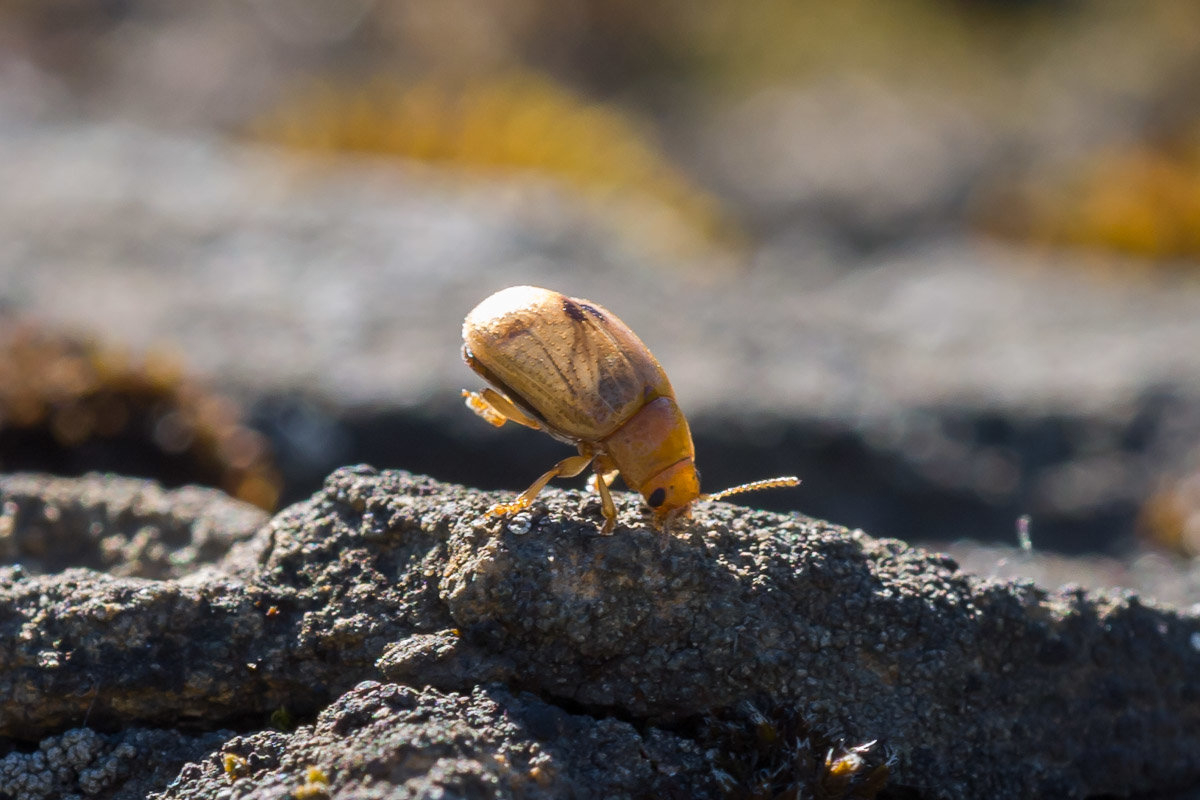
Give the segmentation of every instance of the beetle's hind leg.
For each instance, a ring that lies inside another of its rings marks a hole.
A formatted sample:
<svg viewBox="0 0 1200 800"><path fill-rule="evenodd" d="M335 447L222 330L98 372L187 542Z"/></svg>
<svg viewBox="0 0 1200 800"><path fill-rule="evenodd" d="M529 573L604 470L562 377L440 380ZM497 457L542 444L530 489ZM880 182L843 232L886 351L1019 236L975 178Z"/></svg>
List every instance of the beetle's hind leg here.
<svg viewBox="0 0 1200 800"><path fill-rule="evenodd" d="M591 463L594 456L581 454L565 458L541 476L526 490L513 501L509 503L496 504L487 511L488 515L500 515L518 512L529 506L550 480L556 477L573 477L583 472Z"/></svg>
<svg viewBox="0 0 1200 800"><path fill-rule="evenodd" d="M538 430L542 429L541 423L516 406L510 399L490 388L486 388L481 392L472 392L462 389L462 395L468 408L494 426L499 427L510 421Z"/></svg>

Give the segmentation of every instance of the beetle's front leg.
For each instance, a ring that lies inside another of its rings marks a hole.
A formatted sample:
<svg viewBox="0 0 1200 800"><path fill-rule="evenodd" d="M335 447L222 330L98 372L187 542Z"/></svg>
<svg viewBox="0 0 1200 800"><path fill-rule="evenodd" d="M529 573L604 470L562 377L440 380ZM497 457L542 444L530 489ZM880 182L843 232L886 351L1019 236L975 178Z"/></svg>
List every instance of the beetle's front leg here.
<svg viewBox="0 0 1200 800"><path fill-rule="evenodd" d="M499 427L510 421L538 430L542 429L541 423L520 409L506 397L490 388L486 388L481 392L472 392L462 389L462 395L468 408L494 426Z"/></svg>
<svg viewBox="0 0 1200 800"><path fill-rule="evenodd" d="M661 539L664 545L669 541L679 520L690 520L692 516L690 505L662 513L655 512L653 520L654 527L659 531Z"/></svg>
<svg viewBox="0 0 1200 800"><path fill-rule="evenodd" d="M573 477L584 471L593 460L593 456L589 454L582 454L565 458L537 479L529 488L510 503L502 503L492 506L487 513L494 516L518 512L528 507L549 481L556 477Z"/></svg>

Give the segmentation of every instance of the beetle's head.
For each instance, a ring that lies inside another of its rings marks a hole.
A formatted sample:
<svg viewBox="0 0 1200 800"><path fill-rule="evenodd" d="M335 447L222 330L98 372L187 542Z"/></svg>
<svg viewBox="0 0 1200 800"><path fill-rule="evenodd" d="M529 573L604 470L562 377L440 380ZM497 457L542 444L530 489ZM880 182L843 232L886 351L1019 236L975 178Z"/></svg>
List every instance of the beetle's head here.
<svg viewBox="0 0 1200 800"><path fill-rule="evenodd" d="M643 497L658 518L674 517L682 513L700 496L699 475L691 457L677 462L647 479L640 488Z"/></svg>

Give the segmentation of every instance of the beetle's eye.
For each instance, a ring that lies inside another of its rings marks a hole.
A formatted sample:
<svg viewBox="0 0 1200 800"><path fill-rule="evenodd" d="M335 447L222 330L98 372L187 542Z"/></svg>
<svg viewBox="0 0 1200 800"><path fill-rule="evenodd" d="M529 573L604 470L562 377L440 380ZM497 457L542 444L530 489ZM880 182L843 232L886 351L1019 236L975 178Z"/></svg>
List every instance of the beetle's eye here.
<svg viewBox="0 0 1200 800"><path fill-rule="evenodd" d="M666 498L666 493L663 487L659 487L653 491L647 500L648 503L651 507L656 508L661 505L662 505Z"/></svg>

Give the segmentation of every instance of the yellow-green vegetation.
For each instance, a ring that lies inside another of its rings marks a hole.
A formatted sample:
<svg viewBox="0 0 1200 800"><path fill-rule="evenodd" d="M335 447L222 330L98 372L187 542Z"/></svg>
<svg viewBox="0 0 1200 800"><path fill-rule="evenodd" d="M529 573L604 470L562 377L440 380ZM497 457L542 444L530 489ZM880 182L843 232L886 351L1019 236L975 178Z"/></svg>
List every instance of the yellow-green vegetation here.
<svg viewBox="0 0 1200 800"><path fill-rule="evenodd" d="M305 783L296 789L293 794L296 800L316 800L329 797L329 779L325 772L317 767L309 767L305 773Z"/></svg>
<svg viewBox="0 0 1200 800"><path fill-rule="evenodd" d="M943 85L960 81L963 89L1028 62L1029 49L1056 34L1053 15L1033 3L1026 9L991 7L985 3L955 3L942 0L895 0L885 3L851 0L832 3L821 0L768 0L747 4L704 0L681 7L680 20L691 62L720 84L746 88L848 70L869 77L919 81Z"/></svg>
<svg viewBox="0 0 1200 800"><path fill-rule="evenodd" d="M1133 5L1122 0L1094 0L1090 2L992 2L956 0L895 0L883 3L866 0L759 0L750 4L705 0L674 4L630 2L626 0L581 0L584 54L613 51L626 57L591 68L627 83L668 76L674 85L685 85L699 97L727 94L743 96L759 89L798 85L830 75L850 75L905 90L931 90L1004 119L1037 110L1037 102L1022 108L1022 98L1037 96L1051 84L1066 80L1067 89L1094 86L1145 94L1161 87L1163 78L1197 51L1196 27L1200 22L1200 6L1190 0L1160 0ZM550 30L556 6L542 0L522 4L535 35Z"/></svg>
<svg viewBox="0 0 1200 800"><path fill-rule="evenodd" d="M1143 504L1139 521L1139 531L1153 543L1182 555L1193 558L1200 557L1200 468L1189 473L1167 481Z"/></svg>
<svg viewBox="0 0 1200 800"><path fill-rule="evenodd" d="M361 153L397 157L479 173L491 174L520 172L544 175L567 183L601 201L645 197L671 211L706 244L736 244L739 235L714 198L682 173L651 140L637 121L616 106L591 101L546 77L524 71L462 81L432 80L407 86L381 80L359 85L318 84L301 91L250 126L255 138L297 149L330 153Z"/></svg>
<svg viewBox="0 0 1200 800"><path fill-rule="evenodd" d="M0 321L0 469L37 469L61 472L101 469L119 469L172 483L194 482L218 486L233 496L272 510L281 491L281 480L265 437L243 424L237 404L186 377L175 359L157 354L137 359L120 349L45 328L29 321Z"/></svg>
<svg viewBox="0 0 1200 800"><path fill-rule="evenodd" d="M296 725L296 721L292 713L283 705L271 712L269 720L271 727L282 732L289 732L295 729ZM267 616L271 616L270 611Z"/></svg>
<svg viewBox="0 0 1200 800"><path fill-rule="evenodd" d="M1090 248L1157 260L1194 259L1200 256L1200 128L1195 128L1167 143L1145 143L1100 151L1082 162L1056 172L1031 175L986 196L981 205L980 225L988 232L1036 244Z"/></svg>
<svg viewBox="0 0 1200 800"><path fill-rule="evenodd" d="M222 759L222 767L227 779L232 782L249 774L249 766L247 760L243 757L239 755L231 753L225 753Z"/></svg>

